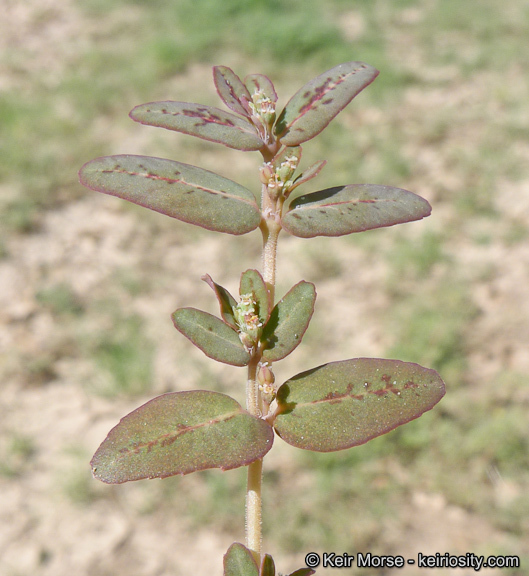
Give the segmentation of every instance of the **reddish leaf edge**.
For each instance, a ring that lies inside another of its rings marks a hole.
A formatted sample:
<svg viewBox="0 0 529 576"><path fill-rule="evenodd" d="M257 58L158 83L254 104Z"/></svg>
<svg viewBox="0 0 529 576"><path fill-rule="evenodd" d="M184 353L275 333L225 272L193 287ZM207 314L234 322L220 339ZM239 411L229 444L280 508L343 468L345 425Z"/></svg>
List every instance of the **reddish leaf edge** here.
<svg viewBox="0 0 529 576"><path fill-rule="evenodd" d="M228 562L230 559L230 554L236 554L237 551L242 552L255 570L255 574L259 574L259 569L256 561L254 556L250 550L246 546L239 542L234 542L228 549L226 553L223 558L223 572L224 576L232 576L234 572L228 572Z"/></svg>
<svg viewBox="0 0 529 576"><path fill-rule="evenodd" d="M124 480L117 482L104 479L96 474L97 466L96 458L100 450L110 436L114 429L120 426L122 422L135 412L143 408L150 403L155 401L165 396L175 394L175 392L170 392L155 397L146 402L122 417L118 423L108 432L105 438L96 451L90 461L90 466L93 478L106 484L113 485L121 484L143 480L162 479L177 476L185 476L199 471L217 469L223 472L246 466L257 460L261 459L269 452L273 445L274 441L274 436L272 433L270 443L265 452L255 458L250 458L239 464L233 466L225 467L221 466L217 467L202 467L191 470L185 472L162 474L154 476L147 476L131 480ZM263 418L252 415L246 410L233 398L227 395L221 393L208 390L194 390L192 391L181 391L184 392L203 392L213 395L227 396L236 402L241 409L240 414L246 413L257 420L267 421Z"/></svg>
<svg viewBox="0 0 529 576"><path fill-rule="evenodd" d="M363 357L359 358L349 359L344 360L391 360L419 367L424 370L428 370L436 374L441 382L442 386L442 392L438 400L421 412L408 419L397 424L391 428L380 434L373 435L368 437L362 442L346 447L329 450L321 451L295 446L292 447L308 451L325 453L336 452L350 449L365 444L369 441L389 433L399 427L417 419L434 408L442 399L446 393L446 385L436 370L424 367L417 363L409 362L405 362L401 360L393 359L368 358ZM280 434L277 430L274 425L276 417L281 414L289 412L295 408L290 405L286 404L283 409L278 405L273 413L268 415L265 419L273 428L277 436L290 445ZM299 377L317 370L327 364L323 364L297 374L286 381ZM278 392L282 386L278 386Z"/></svg>
<svg viewBox="0 0 529 576"><path fill-rule="evenodd" d="M161 128L198 138L212 143L224 145L228 148L245 152L257 151L265 144L259 135L254 124L250 120L247 116L230 108L227 103L223 101L232 112L228 112L218 107L193 102L177 101L154 101L136 105L129 113L129 117L134 121L142 125ZM156 106L163 104L180 104L200 107L206 112L210 113L212 118L221 113L228 117L228 122L211 122L216 125L225 127L229 130L239 131L240 133L255 136L255 144L241 147L224 141L208 134L198 134L190 130L179 128L170 128L143 120L138 117L138 113L143 111L142 109L148 106ZM235 120L240 121L244 121L247 125L244 130L241 126L234 125Z"/></svg>
<svg viewBox="0 0 529 576"><path fill-rule="evenodd" d="M178 312L184 310L191 310L199 312L222 323L236 334L240 334L236 327L235 328L228 322L223 319L201 310L191 307L182 307L174 311L171 316L174 327L196 347L202 351L206 356L215 361L238 367L242 367L247 366L251 358L249 354L247 360L243 363L236 363L232 361L221 360L210 352L210 351L203 348L195 342L175 323L174 315Z"/></svg>
<svg viewBox="0 0 529 576"><path fill-rule="evenodd" d="M282 228L290 235L300 238L329 237L338 237L353 234L415 222L419 221L430 216L432 212L432 207L426 199L419 195L404 189L400 189L395 187L388 187L403 191L420 199L424 204L424 211L416 216L390 223L385 223L366 227L348 232L338 233L330 233L318 231L301 234L289 228L288 224L283 220L287 215L298 209L303 209L303 204L314 202L320 198L324 198L349 186L354 186L371 185L369 184L352 184L336 186L314 192L298 194L291 200L289 204L285 204L282 217ZM371 200L360 200L359 203L371 203ZM299 204L294 207L294 203L299 200ZM383 185L373 185L376 186L387 187ZM332 201L328 205L333 206ZM328 207L322 204L321 207Z"/></svg>
<svg viewBox="0 0 529 576"><path fill-rule="evenodd" d="M261 347L264 355L266 358L266 352L274 349L266 345L268 340L275 338L275 332L280 325L279 320L277 317L279 310L278 305L294 291L299 286L303 284L310 285L312 286L314 295L310 313L306 320L305 326L301 328L298 334L298 341L295 347L285 353L278 356L274 356L273 362L280 361L288 356L300 345L313 317L317 295L316 287L313 283L302 280L292 287L271 310L267 323L264 326L261 341ZM270 334L267 333L271 330Z"/></svg>
<svg viewBox="0 0 529 576"><path fill-rule="evenodd" d="M241 236L249 233L255 230L259 227L259 223L246 228L242 231L234 231L222 230L213 224L205 223L197 223L190 219L186 219L168 214L164 211L160 209L151 207L145 204L131 200L104 188L93 184L88 181L85 174L85 169L90 165L102 160L106 160L110 158L114 159L126 157L132 157L149 160L149 159L173 162L170 159L140 155L126 154L119 154L96 157L82 165L78 172L78 180L80 184L89 189L110 196L120 199L145 208L157 213L187 224L193 225L209 231L229 234L235 236ZM249 205L255 207L255 211L260 213L259 207L255 200L238 197L236 199ZM228 179L221 175L211 171L194 165L186 164L188 166L210 173L215 176ZM237 182L231 181L236 184L240 186ZM180 161L179 164L185 164Z"/></svg>
<svg viewBox="0 0 529 576"><path fill-rule="evenodd" d="M252 563L258 571L260 576L263 576L266 563L268 559L275 575L275 564L273 558L270 554L264 554L261 561L261 566L259 570L257 564L251 550L249 549L243 544L239 542L235 542L231 544L223 558L224 572L224 576L230 576L226 572L226 565L229 554L238 550L241 552L246 553L249 561L250 557ZM311 568L303 567L289 574L288 576L311 576L317 572Z"/></svg>
<svg viewBox="0 0 529 576"><path fill-rule="evenodd" d="M345 64L349 64L349 62L345 62L334 67L326 71L309 81L294 94L289 100L281 112L278 116L274 126L274 132L278 140L282 142L284 138L288 135L291 128L306 112L312 108L312 104L309 106L305 106L306 109L288 124L285 123L284 117L288 107L292 100L310 84L314 81L323 77L336 68ZM301 140L296 139L296 141L284 145L290 146L299 145L312 139L319 135L352 101L355 98L377 78L380 72L372 66L363 62L355 62L362 66L366 66L372 69L373 77L363 85L335 115L330 119L328 123L323 125L320 130L309 137ZM322 91L315 100L319 101L323 99L328 92Z"/></svg>

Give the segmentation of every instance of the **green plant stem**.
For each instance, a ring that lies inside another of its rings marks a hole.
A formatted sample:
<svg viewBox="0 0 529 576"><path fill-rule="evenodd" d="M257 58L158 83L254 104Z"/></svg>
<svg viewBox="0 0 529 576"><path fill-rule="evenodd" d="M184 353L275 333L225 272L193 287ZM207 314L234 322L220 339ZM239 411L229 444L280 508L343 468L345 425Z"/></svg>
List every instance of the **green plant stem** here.
<svg viewBox="0 0 529 576"><path fill-rule="evenodd" d="M246 502L246 517L245 521L246 535L246 546L252 553L259 566L261 557L262 533L261 529L262 519L262 500L261 495L263 462L261 458L248 466ZM263 249L262 256L263 276L273 302L274 301L275 289L277 242L279 233L281 229L276 213L276 207L269 197L266 186L263 186L262 197L262 212L264 216L260 226L263 237ZM262 416L262 403L257 382L257 373L260 356L256 354L248 366L247 393L247 408L250 413L256 416Z"/></svg>

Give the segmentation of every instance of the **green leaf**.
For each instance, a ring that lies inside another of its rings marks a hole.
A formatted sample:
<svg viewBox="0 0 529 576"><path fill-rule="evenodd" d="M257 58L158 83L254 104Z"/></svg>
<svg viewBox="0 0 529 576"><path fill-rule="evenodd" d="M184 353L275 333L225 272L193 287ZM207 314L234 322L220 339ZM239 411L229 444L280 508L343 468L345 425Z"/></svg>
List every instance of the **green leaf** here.
<svg viewBox="0 0 529 576"><path fill-rule="evenodd" d="M297 168L301 159L302 151L301 146L283 146L271 161L273 166L276 171L280 169L284 164L288 164L293 165Z"/></svg>
<svg viewBox="0 0 529 576"><path fill-rule="evenodd" d="M81 183L91 189L121 198L169 216L210 230L238 235L252 231L259 225L261 214L251 191L240 185L219 175L197 167L169 160L151 157L128 155L119 155L99 158L89 162L82 167L79 174Z"/></svg>
<svg viewBox="0 0 529 576"><path fill-rule="evenodd" d="M236 366L244 366L248 364L250 356L242 344L237 332L221 320L210 314L193 308L182 308L175 311L172 315L173 325L196 346L202 350L207 356L217 361Z"/></svg>
<svg viewBox="0 0 529 576"><path fill-rule="evenodd" d="M445 395L445 385L436 371L415 364L395 360L360 358L326 364L297 375L286 382L279 389L277 395L278 407L274 427L279 436L291 445L312 451L327 452L345 449L364 443L418 417L431 408Z"/></svg>
<svg viewBox="0 0 529 576"><path fill-rule="evenodd" d="M267 76L260 74L251 74L245 77L244 83L250 94L260 93L274 103L277 101L277 95L273 83Z"/></svg>
<svg viewBox="0 0 529 576"><path fill-rule="evenodd" d="M259 576L259 573L257 565L250 550L243 545L236 542L231 545L224 557L224 576Z"/></svg>
<svg viewBox="0 0 529 576"><path fill-rule="evenodd" d="M256 151L262 147L263 143L254 126L247 120L218 108L194 103L167 101L142 104L136 107L130 112L130 117L139 123L163 128L187 134L210 141L223 144L231 148L244 151Z"/></svg>
<svg viewBox="0 0 529 576"><path fill-rule="evenodd" d="M223 102L233 111L246 117L250 117L248 103L252 101L249 91L237 75L229 67L223 66L215 66L213 69L214 82L218 93Z"/></svg>
<svg viewBox="0 0 529 576"><path fill-rule="evenodd" d="M264 456L270 449L273 443L273 430L265 421L249 414L233 399L226 395L208 391L188 391L165 394L153 399L124 417L110 432L93 457L91 464L94 476L106 483L118 484L129 481L150 478L160 478L212 468L226 470L244 466Z"/></svg>
<svg viewBox="0 0 529 576"><path fill-rule="evenodd" d="M268 321L272 305L270 294L260 273L256 270L247 270L241 275L240 286L240 295L252 294L257 305L257 310L260 322L264 324Z"/></svg>
<svg viewBox="0 0 529 576"><path fill-rule="evenodd" d="M358 184L331 188L304 195L292 195L282 218L282 224L286 231L295 236L306 238L318 236L338 236L422 219L431 213L431 207L427 201L413 193L397 188L387 186L367 184Z"/></svg>
<svg viewBox="0 0 529 576"><path fill-rule="evenodd" d="M323 160L324 161L319 161L312 165L296 178L293 185L289 188L289 193L291 192L301 184L305 183L318 175L325 165L326 165L327 161Z"/></svg>
<svg viewBox="0 0 529 576"><path fill-rule="evenodd" d="M300 144L312 138L322 131L341 110L346 107L355 96L372 82L378 74L377 70L370 66L361 62L348 62L337 66L315 78L298 91L290 100L280 115L274 128L274 132L283 145L292 146Z"/></svg>
<svg viewBox="0 0 529 576"><path fill-rule="evenodd" d="M275 576L276 572L275 571L275 564L271 555L265 554L262 559L261 567L259 576Z"/></svg>
<svg viewBox="0 0 529 576"><path fill-rule="evenodd" d="M214 291L220 306L220 313L225 323L235 329L237 329L237 323L234 316L233 310L236 305L237 307L237 302L233 296L224 288L214 282L210 276L207 274L200 278L207 283Z"/></svg>
<svg viewBox="0 0 529 576"><path fill-rule="evenodd" d="M310 568L301 568L288 575L291 576L311 576L316 573L316 571Z"/></svg>
<svg viewBox="0 0 529 576"><path fill-rule="evenodd" d="M277 304L272 311L270 318L264 328L262 336L263 356L264 361L272 362L282 359L292 352L300 343L312 317L316 295L315 287L312 283L301 281L290 290Z"/></svg>

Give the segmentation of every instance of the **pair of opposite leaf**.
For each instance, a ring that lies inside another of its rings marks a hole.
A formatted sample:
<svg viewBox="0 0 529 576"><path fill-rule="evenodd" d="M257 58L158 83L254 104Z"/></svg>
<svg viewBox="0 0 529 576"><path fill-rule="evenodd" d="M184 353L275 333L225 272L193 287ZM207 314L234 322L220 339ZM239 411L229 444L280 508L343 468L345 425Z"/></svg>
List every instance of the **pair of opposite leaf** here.
<svg viewBox="0 0 529 576"><path fill-rule="evenodd" d="M307 328L313 312L316 295L313 283L302 281L295 285L272 309L270 294L260 273L255 270L248 270L241 275L240 292L241 298L239 302L225 289L214 282L208 274L202 277L214 291L219 302L222 320L205 312L192 308L181 308L174 312L172 317L175 327L208 356L214 360L237 366L246 366L255 354L265 362L275 362L287 356L298 346Z"/></svg>
<svg viewBox="0 0 529 576"><path fill-rule="evenodd" d="M434 406L444 394L444 384L436 372L414 364L391 360L359 358L326 364L296 375L277 389L276 408L265 420L246 412L237 401L221 393L202 391L178 392L158 396L123 418L102 443L91 462L94 475L105 482L114 483L186 473L209 468L232 469L262 458L271 448L275 432L289 444L304 449L326 452L348 448L365 442L415 418ZM212 107L176 102L152 103L135 108L130 115L139 122L175 130L241 150L259 150L265 160L260 177L271 199L278 199L279 213L273 215L288 232L299 237L336 236L419 219L430 214L430 206L424 199L401 189L375 185L342 186L303 195L293 189L317 174L324 163L319 163L294 178L300 155L299 144L317 135L379 72L364 63L352 62L337 66L311 81L293 96L279 116L275 116L276 95L272 83L262 75L251 75L243 82L227 67L214 68L215 83L222 99L237 116ZM157 158L123 155L96 159L86 164L80 171L81 183L93 189L114 195L178 219L220 232L242 234L252 231L271 214L262 214L250 190L217 174L186 164ZM277 361L291 352L299 343L312 314L315 295L313 284L299 282L273 309L261 275L251 269L241 276L240 302L206 276L220 303L222 320L195 309L185 308L173 313L174 325L208 355L227 364L245 366L255 353L264 361Z"/></svg>
<svg viewBox="0 0 529 576"><path fill-rule="evenodd" d="M124 417L110 432L96 452L91 462L94 476L107 483L119 483L148 478L159 478L213 468L227 470L247 465L263 457L272 447L275 433L293 447L320 452L343 450L366 442L418 417L437 403L445 393L444 383L435 371L412 363L374 358L358 358L322 365L294 376L278 387L275 410L264 419L249 413L234 399L224 394L202 390L168 393L153 399Z"/></svg>
<svg viewBox="0 0 529 576"><path fill-rule="evenodd" d="M130 114L131 118L140 123L176 131L245 151L259 151L265 161L260 176L270 195L281 194L281 203L278 218L282 228L297 237L337 236L420 219L430 214L431 208L427 201L412 193L398 188L368 184L339 186L304 195L298 191L290 194L295 188L318 174L325 162L317 162L295 178L292 173L299 163L301 151L300 144L316 136L362 90L376 78L378 71L362 62L348 62L335 67L309 82L292 97L279 115L275 113L277 97L273 84L266 76L255 74L248 76L244 82L227 66L214 67L214 79L218 93L231 112L200 104L168 101L148 103L134 108ZM175 218L210 230L238 235L255 230L267 215L262 214L254 194L242 185L210 171L180 162L153 157L130 155L116 155L93 160L84 165L80 172L80 182L91 189L119 197ZM286 164L290 174L281 174ZM278 192L274 187L277 182L281 188Z"/></svg>

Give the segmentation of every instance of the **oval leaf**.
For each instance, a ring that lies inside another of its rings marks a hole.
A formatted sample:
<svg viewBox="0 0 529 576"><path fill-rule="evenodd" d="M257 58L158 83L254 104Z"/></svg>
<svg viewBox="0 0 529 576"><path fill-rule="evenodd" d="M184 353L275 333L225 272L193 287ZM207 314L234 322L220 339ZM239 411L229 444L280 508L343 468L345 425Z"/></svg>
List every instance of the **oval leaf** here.
<svg viewBox="0 0 529 576"><path fill-rule="evenodd" d="M271 427L264 421L249 414L233 399L223 394L207 391L189 391L165 394L150 401L127 415L110 432L95 454L91 462L93 475L104 482L115 484L147 478L160 478L212 468L226 470L244 466L264 456L273 444L273 433Z"/></svg>
<svg viewBox="0 0 529 576"><path fill-rule="evenodd" d="M82 167L79 174L81 183L91 189L121 198L169 216L210 230L238 235L247 233L258 227L261 217L259 208L251 191L240 185L215 173L193 166L174 161L151 157L128 155L118 155L98 158L89 162Z"/></svg>
<svg viewBox="0 0 529 576"><path fill-rule="evenodd" d="M262 559L260 572L259 576L276 576L275 565L274 561L271 555L265 554Z"/></svg>
<svg viewBox="0 0 529 576"><path fill-rule="evenodd" d="M282 359L292 352L300 343L312 317L316 295L315 287L312 283L301 281L290 290L278 303L273 309L269 320L264 328L261 341L264 349L262 357L265 361L272 362Z"/></svg>
<svg viewBox="0 0 529 576"><path fill-rule="evenodd" d="M292 235L307 238L318 236L339 236L422 219L431 213L431 206L427 201L417 195L402 189L386 186L367 184L359 184L331 188L304 195L292 196L282 220L283 227Z"/></svg>
<svg viewBox="0 0 529 576"><path fill-rule="evenodd" d="M224 576L259 576L259 571L256 563L250 550L240 543L235 542L231 545L224 557Z"/></svg>
<svg viewBox="0 0 529 576"><path fill-rule="evenodd" d="M273 167L280 180L284 182L291 179L300 162L301 158L302 150L300 146L296 146L292 147L282 147L280 150L272 160Z"/></svg>
<svg viewBox="0 0 529 576"><path fill-rule="evenodd" d="M210 314L193 308L182 308L175 311L172 315L173 325L196 346L202 350L207 356L217 361L236 366L246 366L250 360L250 356L242 344L237 332L221 320Z"/></svg>
<svg viewBox="0 0 529 576"><path fill-rule="evenodd" d="M326 364L297 375L282 385L277 392L278 412L274 425L276 432L288 443L299 448L321 452L341 450L364 443L418 417L431 408L444 396L445 386L436 371L415 364L394 360L360 358Z"/></svg>
<svg viewBox="0 0 529 576"><path fill-rule="evenodd" d="M218 108L194 103L164 101L143 104L136 107L130 112L130 118L142 124L159 127L187 134L210 141L223 144L231 148L244 151L257 151L264 145L253 125L247 120Z"/></svg>
<svg viewBox="0 0 529 576"><path fill-rule="evenodd" d="M318 175L325 165L326 165L327 161L323 160L324 161L319 161L312 165L308 168L294 180L294 184L289 188L289 194L296 188L300 185L305 183Z"/></svg>
<svg viewBox="0 0 529 576"><path fill-rule="evenodd" d="M250 74L244 78L244 83L249 92L253 94L260 93L274 103L277 101L277 94L274 86L271 80L267 76L260 74Z"/></svg>
<svg viewBox="0 0 529 576"><path fill-rule="evenodd" d="M213 281L208 273L200 278L207 283L214 291L220 306L220 313L225 323L235 329L237 329L237 324L232 310L237 306L237 302L227 290Z"/></svg>
<svg viewBox="0 0 529 576"><path fill-rule="evenodd" d="M265 324L269 319L271 308L271 304L270 294L260 273L256 270L247 270L241 275L240 286L240 295L252 294L257 306L257 312L261 323Z"/></svg>
<svg viewBox="0 0 529 576"><path fill-rule="evenodd" d="M346 107L355 96L375 79L378 74L377 70L370 66L361 62L348 62L337 66L315 78L298 91L289 101L278 119L274 131L284 145L291 146L300 144L312 138L322 131L341 110Z"/></svg>
<svg viewBox="0 0 529 576"><path fill-rule="evenodd" d="M213 69L214 82L218 93L223 102L233 111L246 117L250 117L248 110L248 104L252 99L246 87L235 73L229 67L223 66L215 66Z"/></svg>

